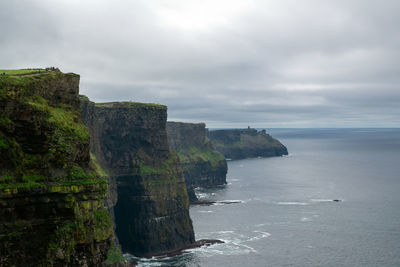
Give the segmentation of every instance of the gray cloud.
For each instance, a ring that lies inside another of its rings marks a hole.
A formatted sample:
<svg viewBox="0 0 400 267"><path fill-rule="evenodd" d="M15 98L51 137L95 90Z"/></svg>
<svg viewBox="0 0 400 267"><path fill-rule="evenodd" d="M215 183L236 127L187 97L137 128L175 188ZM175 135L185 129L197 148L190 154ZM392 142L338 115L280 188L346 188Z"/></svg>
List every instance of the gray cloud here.
<svg viewBox="0 0 400 267"><path fill-rule="evenodd" d="M0 2L0 23L2 30L0 37L0 55L2 68L15 68L57 65L63 70L81 74L81 92L96 101L127 100L168 104L169 119L187 121L204 121L211 127L244 127L248 125L266 127L400 127L400 118L400 23L400 1L386 1L341 0L332 1L310 0L302 1L288 0L210 1L146 0L124 1L80 1L20 0Z"/></svg>

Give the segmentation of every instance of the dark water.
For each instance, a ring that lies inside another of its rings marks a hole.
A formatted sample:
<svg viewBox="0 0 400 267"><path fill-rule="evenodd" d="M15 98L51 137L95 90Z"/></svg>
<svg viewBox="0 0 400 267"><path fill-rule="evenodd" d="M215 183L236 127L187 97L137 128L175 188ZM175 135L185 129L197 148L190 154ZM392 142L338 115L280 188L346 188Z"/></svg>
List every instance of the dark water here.
<svg viewBox="0 0 400 267"><path fill-rule="evenodd" d="M238 204L206 206L193 206L190 210L197 238L215 238L223 240L227 243L206 248L195 249L186 254L161 261L141 261L139 266L351 266L400 266L400 129L273 129L268 131L288 147L290 155L286 157L249 159L229 162L228 185L213 190L198 190L199 195L204 198L217 201L240 200ZM332 202L339 198L342 202Z"/></svg>

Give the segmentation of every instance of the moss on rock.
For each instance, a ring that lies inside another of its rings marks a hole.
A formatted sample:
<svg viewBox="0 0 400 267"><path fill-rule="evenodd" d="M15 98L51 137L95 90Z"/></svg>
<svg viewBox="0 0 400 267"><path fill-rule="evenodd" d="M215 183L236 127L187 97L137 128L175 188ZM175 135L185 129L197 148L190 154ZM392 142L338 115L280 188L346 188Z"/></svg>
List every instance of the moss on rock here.
<svg viewBox="0 0 400 267"><path fill-rule="evenodd" d="M183 169L188 192L190 193L190 200L193 202L197 201L193 188L196 187L208 187L226 184L227 165L224 156L214 148L210 141L206 136L205 123L192 124L194 123L168 122L167 124L168 140L171 149L177 152L181 164Z"/></svg>
<svg viewBox="0 0 400 267"><path fill-rule="evenodd" d="M117 245L113 244L110 248L108 252L107 257L106 264L110 265L113 264L119 263L121 262L125 262L125 260L122 255L122 253L120 249Z"/></svg>
<svg viewBox="0 0 400 267"><path fill-rule="evenodd" d="M22 262L28 262L33 266L67 266L98 265L104 262L113 236L113 230L111 218L104 206L103 201L108 185L99 169L90 165L89 146L89 131L82 121L78 94L79 88L79 76L75 74L66 74L59 72L48 72L48 73L13 76L8 75L0 77L0 247L0 266L18 265Z"/></svg>
<svg viewBox="0 0 400 267"><path fill-rule="evenodd" d="M249 127L250 128L244 129L216 130L208 131L208 135L217 150L221 152L226 158L233 159L239 159L257 157L267 157L287 155L288 153L287 148L278 141L278 140L267 134L265 130L258 131Z"/></svg>
<svg viewBox="0 0 400 267"><path fill-rule="evenodd" d="M167 252L181 249L194 243L194 234L188 208L188 199L182 171L176 153L171 153L168 146L166 130L167 107L162 105L130 102L95 103L88 101L87 97L81 96L85 124L89 126L92 139L91 149L97 161L105 165L108 172L112 173L112 180L116 181L109 193L109 206L114 206L116 226L116 232L123 251L138 256L146 256L161 255Z"/></svg>

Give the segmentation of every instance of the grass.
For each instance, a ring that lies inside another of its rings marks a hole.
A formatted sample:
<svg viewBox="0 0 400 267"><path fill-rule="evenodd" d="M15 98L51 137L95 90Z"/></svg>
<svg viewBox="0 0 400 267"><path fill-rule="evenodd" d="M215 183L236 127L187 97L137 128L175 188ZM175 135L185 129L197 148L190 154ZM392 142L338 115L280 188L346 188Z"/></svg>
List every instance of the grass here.
<svg viewBox="0 0 400 267"><path fill-rule="evenodd" d="M80 140L89 140L90 137L88 128L82 123L80 123L78 117L74 112L61 108L55 108L49 107L50 115L49 119L47 120L51 123L54 123L57 127L61 128L67 132L67 133L71 133L79 137Z"/></svg>
<svg viewBox="0 0 400 267"><path fill-rule="evenodd" d="M10 70L1 70L0 68L0 74L5 73L7 75L20 75L33 74L38 72L39 71L45 71L45 69L38 68L36 69L26 69Z"/></svg>
<svg viewBox="0 0 400 267"><path fill-rule="evenodd" d="M21 178L22 182L16 183L14 183L14 179L12 175L8 174L1 176L0 179L0 183L4 183L0 185L0 189L3 190L12 189L24 189L28 190L36 188L44 188L47 186L42 182L44 181L44 177L40 175L34 174L33 175L23 174Z"/></svg>
<svg viewBox="0 0 400 267"><path fill-rule="evenodd" d="M0 183L9 183L13 181L13 176L9 174L6 174L0 177Z"/></svg>
<svg viewBox="0 0 400 267"><path fill-rule="evenodd" d="M122 255L122 253L118 246L117 247L114 243L109 250L107 256L106 264L113 264L121 262L124 262L125 260Z"/></svg>
<svg viewBox="0 0 400 267"><path fill-rule="evenodd" d="M217 151L206 148L201 148L193 146L193 147L186 148L179 151L178 150L178 155L181 163L186 163L199 160L204 161L209 161L212 165L216 165L219 161L223 161L225 159L223 155Z"/></svg>
<svg viewBox="0 0 400 267"><path fill-rule="evenodd" d="M62 184L64 186L83 186L88 185L103 184L107 185L107 181L101 179L91 178L86 178L88 179L84 179L75 181L63 181Z"/></svg>
<svg viewBox="0 0 400 267"><path fill-rule="evenodd" d="M10 190L17 189L17 190L20 189L29 190L37 188L46 188L46 185L43 183L39 183L30 181L29 182L10 184L4 184L0 185L0 190L7 190L12 189Z"/></svg>
<svg viewBox="0 0 400 267"><path fill-rule="evenodd" d="M99 190L105 192L107 186L107 182L102 179L92 178L88 178L80 180L70 181L62 181L54 183L50 183L46 182L44 176L34 175L24 175L22 178L22 182L15 183L13 176L9 175L4 175L0 177L0 190L6 191L13 190L16 194L20 190L29 190L41 188L41 189L45 189L49 192L61 192L76 193L81 191L85 189L85 187L89 186L100 185Z"/></svg>
<svg viewBox="0 0 400 267"><path fill-rule="evenodd" d="M88 176L85 172L81 167L77 165L73 165L69 171L68 175L69 179L74 180L82 180L87 178Z"/></svg>
<svg viewBox="0 0 400 267"><path fill-rule="evenodd" d="M97 173L100 177L106 177L110 176L102 167L99 163L96 157L93 153L90 152L90 165Z"/></svg>
<svg viewBox="0 0 400 267"><path fill-rule="evenodd" d="M168 159L160 165L158 166L154 166L142 164L139 165L140 170L140 174L166 174L170 172L171 171L171 167L175 160L177 160L175 154L171 153Z"/></svg>
<svg viewBox="0 0 400 267"><path fill-rule="evenodd" d="M0 82L0 98L20 106L26 112L32 115L33 124L45 130L48 135L46 142L48 149L47 153L38 155L23 152L17 142L10 136L3 136L4 134L0 132L0 152L6 151L9 166L16 178L11 181L8 179L1 179L0 189L5 190L29 190L35 188L49 188L54 185L53 182L63 186L74 186L98 184L104 182L94 171L86 173L83 169L76 164L71 167L69 162L74 156L77 149L88 144L90 136L88 128L83 124L78 111L66 104L51 103L38 93L41 88L41 79L45 84L47 79L57 79L57 75L62 75L53 71L42 75L30 76L13 76L1 77ZM26 175L26 173L34 173L43 169L54 168L52 167L61 168L67 173L59 177L41 177L33 175ZM13 114L7 114L5 109L0 116L0 127L6 127L14 123L11 118ZM21 71L15 71L15 73L21 73Z"/></svg>
<svg viewBox="0 0 400 267"><path fill-rule="evenodd" d="M185 207L189 208L189 202L183 175L182 171L178 164L178 157L175 152L170 152L168 160L165 160L161 165L153 166L145 165L141 164L139 170L141 175L154 175L154 177L145 177L143 180L144 187L152 200L157 202L155 209L157 214L165 213L168 209L168 205L166 199L174 199Z"/></svg>
<svg viewBox="0 0 400 267"><path fill-rule="evenodd" d="M7 149L9 147L6 141L0 138L0 150L5 149Z"/></svg>
<svg viewBox="0 0 400 267"><path fill-rule="evenodd" d="M159 104L151 103L130 102L129 102L107 102L103 103L95 103L96 108L97 107L112 108L152 108L163 109L167 109L167 106Z"/></svg>
<svg viewBox="0 0 400 267"><path fill-rule="evenodd" d="M96 240L99 241L107 239L112 233L113 230L112 225L113 223L111 217L109 213L106 209L102 208L93 212L94 233Z"/></svg>
<svg viewBox="0 0 400 267"><path fill-rule="evenodd" d="M71 263L70 258L85 249L85 254L96 253L95 249L98 243L107 243L112 237L113 226L111 218L104 206L103 201L107 187L107 181L98 177L99 169L88 166L84 152L89 154L89 130L82 122L78 108L79 100L78 96L69 94L68 86L70 81L76 83L75 74L64 74L57 72L49 72L38 75L33 75L38 69L33 70L0 70L0 74L6 72L6 76L0 75L0 141L1 165L5 166L0 172L0 197L28 197L32 195L48 198L56 204L55 211L57 216L49 215L48 220L49 227L44 237L46 241L43 245L37 258L43 258L43 266L56 265L61 261L57 256L57 252L61 251L65 262ZM20 239L24 239L27 232L35 231L35 227L18 230L15 236L21 235ZM24 127L14 132L14 123ZM31 262L36 266L41 266L36 262ZM26 124L19 123L26 119ZM8 233L13 234L12 227ZM34 138L30 139L34 132Z"/></svg>
<svg viewBox="0 0 400 267"><path fill-rule="evenodd" d="M6 117L1 117L0 120L0 125L3 126L12 125L13 123L13 122L10 118L5 116Z"/></svg>
<svg viewBox="0 0 400 267"><path fill-rule="evenodd" d="M47 121L55 126L55 128L60 129L68 135L72 135L77 136L81 140L88 141L90 137L88 128L82 123L77 113L71 110L65 108L57 107L53 107L47 104L46 100L40 97L35 97L37 98L29 100L27 103L36 109L49 114Z"/></svg>
<svg viewBox="0 0 400 267"><path fill-rule="evenodd" d="M84 101L90 101L89 98L85 95L79 95L79 98Z"/></svg>
<svg viewBox="0 0 400 267"><path fill-rule="evenodd" d="M30 175L24 174L22 177L22 181L26 183L34 183L39 181L43 181L44 179L45 178L41 175L37 175L37 174Z"/></svg>

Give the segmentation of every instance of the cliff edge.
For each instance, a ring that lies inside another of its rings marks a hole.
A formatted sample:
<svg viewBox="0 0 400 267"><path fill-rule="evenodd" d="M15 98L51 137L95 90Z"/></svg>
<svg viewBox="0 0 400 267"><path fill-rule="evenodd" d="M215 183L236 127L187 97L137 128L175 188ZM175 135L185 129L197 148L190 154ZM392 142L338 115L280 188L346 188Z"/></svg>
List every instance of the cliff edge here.
<svg viewBox="0 0 400 267"><path fill-rule="evenodd" d="M190 198L191 202L198 201L193 190L194 187L208 187L226 184L227 164L223 155L215 149L209 140L206 136L205 123L197 123L167 122L167 127L168 141L170 148L177 153L184 172L186 185L190 194Z"/></svg>
<svg viewBox="0 0 400 267"><path fill-rule="evenodd" d="M103 205L103 201L107 188L107 183L101 176L97 165L91 160L89 152L89 132L81 120L79 92L79 75L70 73L66 74L54 71L28 75L0 77L0 266L99 266L105 262L113 237L113 229L111 217Z"/></svg>
<svg viewBox="0 0 400 267"><path fill-rule="evenodd" d="M183 173L176 154L169 149L166 130L167 110L166 106L160 105L128 102L94 103L82 98L83 117L86 125L90 128L90 132L92 139L91 150L101 164L111 173L111 178L116 182L110 187L109 196L109 202L114 211L116 226L116 233L123 251L128 252L136 256L147 257L171 253L195 244L192 222L189 216L189 203Z"/></svg>
<svg viewBox="0 0 400 267"><path fill-rule="evenodd" d="M227 159L233 159L231 160L258 157L269 157L287 155L288 153L287 148L276 139L271 136L264 130L258 131L249 127L246 129L212 130L208 131L207 135L217 150L221 152Z"/></svg>

